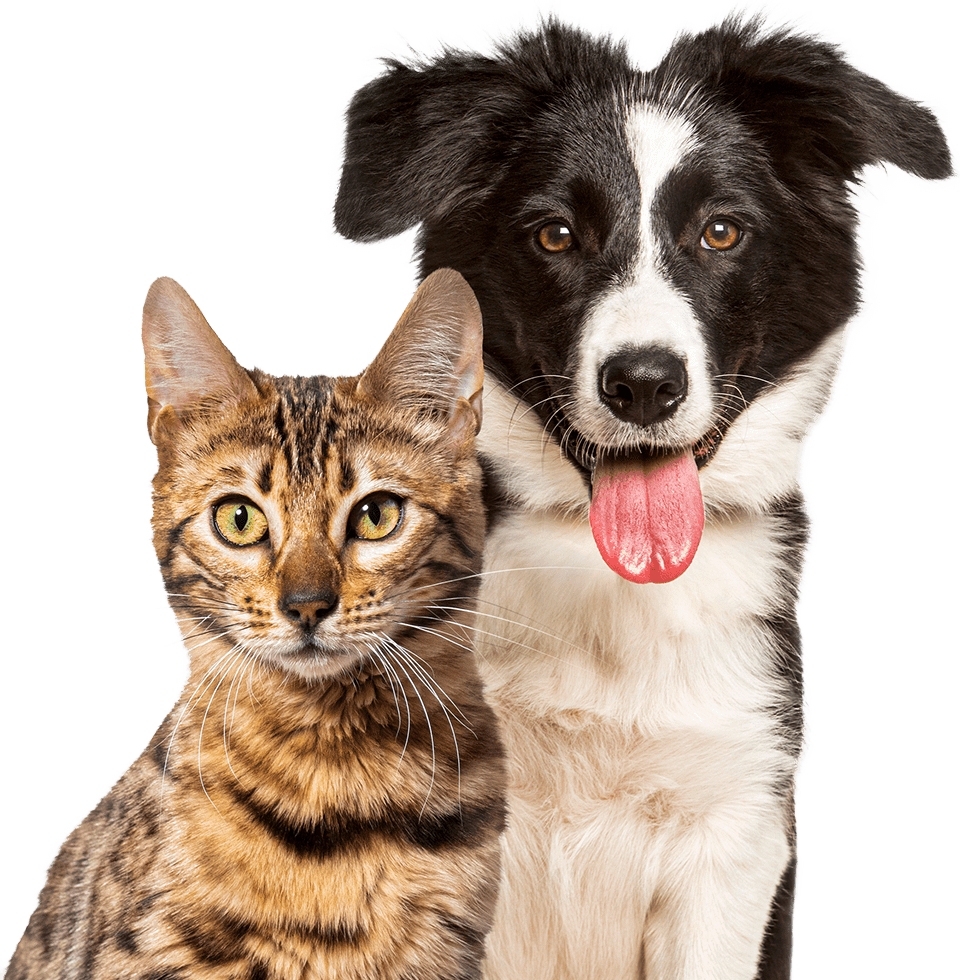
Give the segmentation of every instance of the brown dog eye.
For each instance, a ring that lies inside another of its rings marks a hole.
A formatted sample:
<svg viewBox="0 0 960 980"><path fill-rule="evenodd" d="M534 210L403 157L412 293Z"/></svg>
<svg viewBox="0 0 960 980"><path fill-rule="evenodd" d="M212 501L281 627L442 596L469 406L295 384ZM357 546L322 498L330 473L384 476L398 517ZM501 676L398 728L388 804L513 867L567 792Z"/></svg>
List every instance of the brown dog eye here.
<svg viewBox="0 0 960 980"><path fill-rule="evenodd" d="M703 248L722 251L728 250L736 246L742 238L742 231L734 222L724 219L719 219L710 222L704 230L700 243Z"/></svg>
<svg viewBox="0 0 960 980"><path fill-rule="evenodd" d="M550 253L557 253L565 251L573 247L575 243L574 237L568 226L561 222L550 222L540 227L537 232L537 241L541 248Z"/></svg>

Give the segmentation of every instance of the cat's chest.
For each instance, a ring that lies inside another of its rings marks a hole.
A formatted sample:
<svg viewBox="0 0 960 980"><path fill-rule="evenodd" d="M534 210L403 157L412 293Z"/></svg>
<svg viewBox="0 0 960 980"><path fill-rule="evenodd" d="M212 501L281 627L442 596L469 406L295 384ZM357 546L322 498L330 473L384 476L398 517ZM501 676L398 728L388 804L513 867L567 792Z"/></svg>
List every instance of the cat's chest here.
<svg viewBox="0 0 960 980"><path fill-rule="evenodd" d="M763 622L787 599L781 593L785 558L777 519L762 515L708 525L693 565L678 581L664 585L636 585L617 577L601 561L587 523L546 514L517 512L496 525L488 539L479 615L481 664L485 682L495 702L511 703L544 717L590 715L649 732L725 724L781 700L783 691L769 669L773 639Z"/></svg>

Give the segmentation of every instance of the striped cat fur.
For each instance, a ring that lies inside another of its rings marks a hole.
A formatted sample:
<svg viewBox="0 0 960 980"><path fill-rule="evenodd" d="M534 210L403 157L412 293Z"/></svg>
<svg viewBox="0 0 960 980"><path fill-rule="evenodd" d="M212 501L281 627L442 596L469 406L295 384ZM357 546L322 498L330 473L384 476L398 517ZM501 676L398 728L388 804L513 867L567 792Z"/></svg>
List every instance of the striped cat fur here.
<svg viewBox="0 0 960 980"><path fill-rule="evenodd" d="M458 274L445 270L425 281L376 360L359 378L278 378L240 368L183 290L170 279L156 281L145 304L144 331L150 432L160 459L154 486L154 539L167 591L191 656L190 681L145 752L64 844L8 971L6 980L373 980L466 980L477 977L497 890L505 779L499 738L469 649L484 530L474 439L480 420L480 317L473 295Z"/></svg>

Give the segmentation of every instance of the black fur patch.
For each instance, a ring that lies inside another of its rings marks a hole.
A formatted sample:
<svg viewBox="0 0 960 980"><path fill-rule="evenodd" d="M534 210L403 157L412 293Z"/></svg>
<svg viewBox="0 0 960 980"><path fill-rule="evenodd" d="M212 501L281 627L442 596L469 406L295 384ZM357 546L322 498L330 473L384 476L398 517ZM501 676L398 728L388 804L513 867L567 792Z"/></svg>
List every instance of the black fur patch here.
<svg viewBox="0 0 960 980"><path fill-rule="evenodd" d="M345 849L361 848L374 839L404 837L413 844L426 850L438 850L452 847L477 845L483 837L499 834L504 822L504 808L501 802L439 814L424 813L400 810L389 810L375 818L363 819L344 814L329 814L312 825L297 826L278 813L274 807L257 803L250 792L236 790L234 796L255 821L286 849L304 859L323 860Z"/></svg>

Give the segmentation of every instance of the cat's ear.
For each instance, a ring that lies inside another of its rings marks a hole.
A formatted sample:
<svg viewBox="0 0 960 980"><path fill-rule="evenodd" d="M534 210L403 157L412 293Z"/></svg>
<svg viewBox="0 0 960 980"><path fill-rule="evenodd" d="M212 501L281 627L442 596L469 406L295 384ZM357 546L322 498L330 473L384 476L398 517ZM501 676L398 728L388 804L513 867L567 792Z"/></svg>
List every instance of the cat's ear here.
<svg viewBox="0 0 960 980"><path fill-rule="evenodd" d="M470 442L481 427L483 374L482 345L483 335L480 309L472 290L460 273L450 269L440 269L428 276L418 289L380 352L358 381L358 392L362 395L439 415L446 420L450 439L458 445Z"/></svg>
<svg viewBox="0 0 960 980"><path fill-rule="evenodd" d="M182 287L171 278L159 278L151 286L144 305L142 332L148 405L148 428L155 445L162 430L177 427L183 416L205 399L232 402L257 395L257 391L246 371L240 366L210 327L199 309Z"/></svg>

